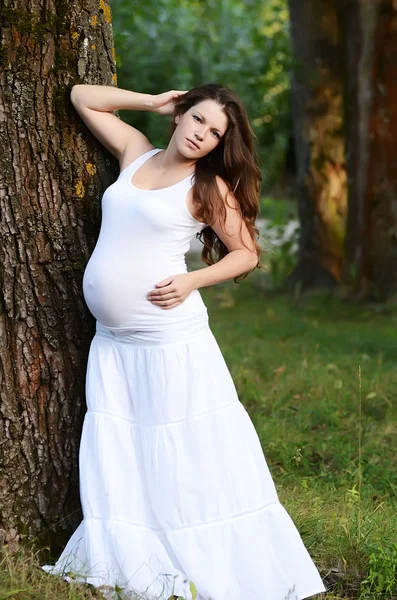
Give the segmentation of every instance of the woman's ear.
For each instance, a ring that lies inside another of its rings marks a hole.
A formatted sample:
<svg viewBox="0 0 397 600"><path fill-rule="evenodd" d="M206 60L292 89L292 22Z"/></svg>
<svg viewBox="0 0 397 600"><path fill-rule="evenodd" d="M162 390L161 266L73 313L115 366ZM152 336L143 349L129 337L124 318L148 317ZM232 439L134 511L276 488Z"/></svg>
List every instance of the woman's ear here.
<svg viewBox="0 0 397 600"><path fill-rule="evenodd" d="M174 120L175 120L175 123L178 124L179 120L179 115L177 115Z"/></svg>

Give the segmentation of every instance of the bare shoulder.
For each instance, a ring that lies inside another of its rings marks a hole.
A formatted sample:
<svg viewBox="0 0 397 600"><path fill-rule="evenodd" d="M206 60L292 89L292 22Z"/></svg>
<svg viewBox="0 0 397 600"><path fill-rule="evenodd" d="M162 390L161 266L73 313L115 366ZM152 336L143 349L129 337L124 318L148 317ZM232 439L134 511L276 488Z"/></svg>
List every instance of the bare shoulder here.
<svg viewBox="0 0 397 600"><path fill-rule="evenodd" d="M232 192L230 187L228 183L220 176L216 174L216 182L220 193L222 197L229 206L234 207L238 204L237 200Z"/></svg>
<svg viewBox="0 0 397 600"><path fill-rule="evenodd" d="M119 159L119 166L121 171L140 156L151 150L155 148L150 142L147 137L142 134L139 136L131 136L131 139L128 139L125 149L123 153Z"/></svg>
<svg viewBox="0 0 397 600"><path fill-rule="evenodd" d="M219 190L222 196L225 197L230 189L228 185L222 177L218 175L216 175L216 182Z"/></svg>

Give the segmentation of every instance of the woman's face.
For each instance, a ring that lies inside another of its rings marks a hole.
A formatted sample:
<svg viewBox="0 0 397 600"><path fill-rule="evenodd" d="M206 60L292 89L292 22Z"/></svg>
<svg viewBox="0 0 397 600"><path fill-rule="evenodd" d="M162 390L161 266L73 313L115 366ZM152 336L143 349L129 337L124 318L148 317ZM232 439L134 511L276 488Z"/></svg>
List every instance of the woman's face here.
<svg viewBox="0 0 397 600"><path fill-rule="evenodd" d="M189 158L196 159L206 155L218 145L226 132L228 124L228 119L221 106L215 101L209 99L201 102L193 106L185 113L176 117L175 120L177 124L174 134L178 149L180 153Z"/></svg>

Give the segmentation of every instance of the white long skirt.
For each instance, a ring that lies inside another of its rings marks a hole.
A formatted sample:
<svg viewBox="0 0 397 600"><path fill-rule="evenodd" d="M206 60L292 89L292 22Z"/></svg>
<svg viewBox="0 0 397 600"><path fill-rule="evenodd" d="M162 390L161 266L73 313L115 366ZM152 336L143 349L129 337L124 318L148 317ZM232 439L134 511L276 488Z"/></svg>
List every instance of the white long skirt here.
<svg viewBox="0 0 397 600"><path fill-rule="evenodd" d="M173 594L192 600L189 581L194 583L199 600L300 600L326 590L292 520L279 501L257 434L248 414L239 400L228 368L206 318L201 317L167 331L155 332L108 328L99 323L90 347L86 383L87 406L80 447L80 486L83 520L70 539L55 566L43 565L45 571L100 586L121 587L126 598L167 599Z"/></svg>

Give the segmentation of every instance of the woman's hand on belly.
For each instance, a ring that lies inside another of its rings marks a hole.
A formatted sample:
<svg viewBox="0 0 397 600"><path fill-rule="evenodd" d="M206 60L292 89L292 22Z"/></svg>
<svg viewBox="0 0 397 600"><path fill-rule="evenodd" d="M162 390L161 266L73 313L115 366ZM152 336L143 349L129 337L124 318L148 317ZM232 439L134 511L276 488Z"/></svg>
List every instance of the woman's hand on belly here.
<svg viewBox="0 0 397 600"><path fill-rule="evenodd" d="M156 289L149 292L147 297L152 303L157 305L164 309L170 309L182 303L190 294L195 288L193 276L192 278L193 273L185 273L171 276L156 284Z"/></svg>

